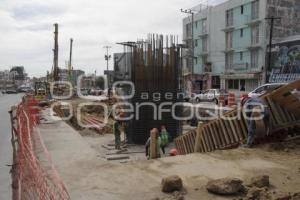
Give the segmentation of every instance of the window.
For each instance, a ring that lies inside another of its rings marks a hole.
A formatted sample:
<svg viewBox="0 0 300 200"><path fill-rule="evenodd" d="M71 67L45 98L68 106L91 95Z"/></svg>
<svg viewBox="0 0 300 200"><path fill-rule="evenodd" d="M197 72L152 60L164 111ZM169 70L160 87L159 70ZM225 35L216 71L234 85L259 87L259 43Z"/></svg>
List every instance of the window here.
<svg viewBox="0 0 300 200"><path fill-rule="evenodd" d="M212 65L209 61L208 63L208 56L204 55L206 56L202 56L202 63L204 67L204 72L209 72L207 73L212 72Z"/></svg>
<svg viewBox="0 0 300 200"><path fill-rule="evenodd" d="M233 53L227 53L225 57L226 67L227 71L229 69L232 69L233 65Z"/></svg>
<svg viewBox="0 0 300 200"><path fill-rule="evenodd" d="M232 43L233 33L231 32L227 32L226 35L226 49L231 49L232 47Z"/></svg>
<svg viewBox="0 0 300 200"><path fill-rule="evenodd" d="M239 89L239 80L228 80L228 89L232 89L237 90Z"/></svg>
<svg viewBox="0 0 300 200"><path fill-rule="evenodd" d="M243 16L244 12L244 6L242 4L241 9L241 13Z"/></svg>
<svg viewBox="0 0 300 200"><path fill-rule="evenodd" d="M226 26L229 27L229 26L233 26L233 9L229 10L227 10L226 13Z"/></svg>
<svg viewBox="0 0 300 200"><path fill-rule="evenodd" d="M208 62L208 56L202 56L202 62L203 64L207 64Z"/></svg>
<svg viewBox="0 0 300 200"><path fill-rule="evenodd" d="M195 47L198 47L198 41L197 38L194 42Z"/></svg>
<svg viewBox="0 0 300 200"><path fill-rule="evenodd" d="M244 60L243 59L243 52L240 52L240 61Z"/></svg>
<svg viewBox="0 0 300 200"><path fill-rule="evenodd" d="M198 28L198 21L196 21L195 24L195 28Z"/></svg>
<svg viewBox="0 0 300 200"><path fill-rule="evenodd" d="M258 18L259 16L259 1L257 0L255 1L253 1L251 7L252 10L251 13L252 20L254 20Z"/></svg>
<svg viewBox="0 0 300 200"><path fill-rule="evenodd" d="M207 19L203 19L205 20L202 20L202 33L205 34L207 33Z"/></svg>
<svg viewBox="0 0 300 200"><path fill-rule="evenodd" d="M187 48L190 48L191 50L192 46L192 40L188 39L190 40L186 40L186 44Z"/></svg>
<svg viewBox="0 0 300 200"><path fill-rule="evenodd" d="M259 43L259 25L256 25L252 27L251 32L251 44L254 45Z"/></svg>
<svg viewBox="0 0 300 200"><path fill-rule="evenodd" d="M240 37L243 37L244 33L244 29L240 29Z"/></svg>
<svg viewBox="0 0 300 200"><path fill-rule="evenodd" d="M240 80L240 91L246 91L246 87L245 89L246 85L246 81L244 80Z"/></svg>
<svg viewBox="0 0 300 200"><path fill-rule="evenodd" d="M192 58L187 58L186 60L186 64L189 71L191 71L193 62Z"/></svg>
<svg viewBox="0 0 300 200"><path fill-rule="evenodd" d="M212 88L217 89L219 89L221 87L221 83L220 76L212 76Z"/></svg>
<svg viewBox="0 0 300 200"><path fill-rule="evenodd" d="M195 64L198 64L198 57L196 57L195 60Z"/></svg>
<svg viewBox="0 0 300 200"><path fill-rule="evenodd" d="M258 88L254 91L254 93L261 94L265 93L265 91L266 91L268 86L262 86Z"/></svg>
<svg viewBox="0 0 300 200"><path fill-rule="evenodd" d="M203 38L202 41L202 50L203 52L207 52L208 50L208 42L207 38Z"/></svg>
<svg viewBox="0 0 300 200"><path fill-rule="evenodd" d="M186 35L187 37L191 37L192 35L192 28L191 23L190 23L186 25Z"/></svg>
<svg viewBox="0 0 300 200"><path fill-rule="evenodd" d="M258 68L259 67L258 64L258 57L259 55L258 50L254 50L252 51L251 52L251 68Z"/></svg>

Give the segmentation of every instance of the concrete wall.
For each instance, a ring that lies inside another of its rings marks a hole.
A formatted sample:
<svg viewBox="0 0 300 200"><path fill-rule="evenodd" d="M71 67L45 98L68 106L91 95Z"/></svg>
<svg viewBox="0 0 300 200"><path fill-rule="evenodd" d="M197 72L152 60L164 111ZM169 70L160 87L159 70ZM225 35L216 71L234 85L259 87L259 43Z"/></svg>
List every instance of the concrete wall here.
<svg viewBox="0 0 300 200"><path fill-rule="evenodd" d="M272 16L281 17L281 20L276 20L274 24L274 39L279 38L281 38L300 34L300 25L299 21L300 19L300 1L298 0L267 0L267 16ZM267 33L269 33L269 24L267 27ZM266 35L267 38L270 35Z"/></svg>

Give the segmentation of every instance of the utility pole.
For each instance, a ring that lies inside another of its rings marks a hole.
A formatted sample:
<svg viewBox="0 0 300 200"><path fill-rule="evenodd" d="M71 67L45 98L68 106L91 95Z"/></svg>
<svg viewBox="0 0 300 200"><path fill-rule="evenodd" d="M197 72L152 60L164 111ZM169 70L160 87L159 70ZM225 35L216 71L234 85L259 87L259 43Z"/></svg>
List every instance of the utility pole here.
<svg viewBox="0 0 300 200"><path fill-rule="evenodd" d="M281 19L281 17L276 17L273 16L265 18L266 20L270 20L270 28L269 43L268 60L268 67L265 67L265 82L268 83L268 71L271 70L271 66L272 54L272 49L273 33L274 25L274 21L277 20Z"/></svg>
<svg viewBox="0 0 300 200"><path fill-rule="evenodd" d="M103 47L107 50L106 51L105 59L107 63L107 72L109 69L109 60L111 59L111 55L109 55L109 49L113 47L110 46L105 46Z"/></svg>
<svg viewBox="0 0 300 200"><path fill-rule="evenodd" d="M72 54L73 44L73 40L71 37L70 42L70 53L69 57L68 70L69 76L69 80L73 85L72 76L72 69L73 71L72 62Z"/></svg>
<svg viewBox="0 0 300 200"><path fill-rule="evenodd" d="M194 61L195 57L194 52L194 14L195 14L191 9L185 10L182 9L180 10L182 13L189 14L192 16L191 31L192 38L191 45L191 51L192 63L192 67L191 74L193 79L194 71Z"/></svg>
<svg viewBox="0 0 300 200"><path fill-rule="evenodd" d="M109 55L109 49L113 47L110 46L105 46L103 47L107 50L106 51L105 59L107 63L107 74L108 90L108 97L110 101L111 91L111 83L109 71L109 60L111 59L111 55Z"/></svg>
<svg viewBox="0 0 300 200"><path fill-rule="evenodd" d="M56 24L58 23L54 24L55 29L54 36L54 48L53 53L54 51L53 69L53 80L55 81L59 81L59 76L58 59L58 24Z"/></svg>

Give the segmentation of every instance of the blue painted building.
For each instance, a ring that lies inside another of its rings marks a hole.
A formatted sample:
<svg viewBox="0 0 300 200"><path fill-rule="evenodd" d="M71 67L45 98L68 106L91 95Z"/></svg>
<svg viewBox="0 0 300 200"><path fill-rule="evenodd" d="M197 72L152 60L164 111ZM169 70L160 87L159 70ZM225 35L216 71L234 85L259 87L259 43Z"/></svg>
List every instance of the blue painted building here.
<svg viewBox="0 0 300 200"><path fill-rule="evenodd" d="M274 42L288 36L300 34L299 14L300 6L300 2L296 0L283 1L269 0L229 0L219 5L203 7L194 14L194 20L193 24L190 16L183 19L183 39L185 43L189 48L184 55L184 66L186 77L186 90L194 92L211 88L220 88L235 92L251 91L265 81L265 74L267 70L266 55L269 39L270 28L269 23L265 18L271 16L279 16L283 19L275 22L274 31ZM194 45L194 58L192 57L193 51L191 50Z"/></svg>

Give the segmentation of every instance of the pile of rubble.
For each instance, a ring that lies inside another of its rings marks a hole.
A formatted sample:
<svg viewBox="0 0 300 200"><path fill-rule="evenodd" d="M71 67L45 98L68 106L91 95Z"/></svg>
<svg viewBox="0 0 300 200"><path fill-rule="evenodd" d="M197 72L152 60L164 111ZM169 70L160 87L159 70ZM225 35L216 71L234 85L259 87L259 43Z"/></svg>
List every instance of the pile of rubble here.
<svg viewBox="0 0 300 200"><path fill-rule="evenodd" d="M219 197L230 198L236 200L300 200L300 192L294 193L284 193L278 192L272 187L270 183L270 179L268 175L260 175L251 178L246 184L244 181L238 178L226 178L211 180L207 182L206 188L208 192ZM174 175L162 179L161 188L164 193L168 194L168 196L160 198L156 198L152 200L184 200L187 192L184 188L182 179L178 176Z"/></svg>

